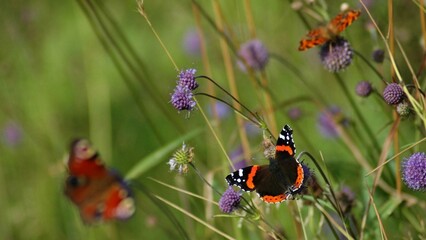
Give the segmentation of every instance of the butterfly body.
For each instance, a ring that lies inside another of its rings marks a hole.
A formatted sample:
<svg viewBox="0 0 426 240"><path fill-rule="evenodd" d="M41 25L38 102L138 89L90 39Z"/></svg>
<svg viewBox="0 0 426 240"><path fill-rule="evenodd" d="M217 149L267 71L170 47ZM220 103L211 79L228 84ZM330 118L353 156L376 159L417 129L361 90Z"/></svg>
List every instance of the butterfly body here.
<svg viewBox="0 0 426 240"><path fill-rule="evenodd" d="M303 51L318 45L322 45L328 41L331 41L337 38L342 31L343 31L350 25L359 17L361 12L357 10L349 10L339 14L333 19L325 26L321 26L308 32L306 38L301 40L299 47L299 51Z"/></svg>
<svg viewBox="0 0 426 240"><path fill-rule="evenodd" d="M285 125L280 134L275 149L275 158L268 160L270 161L269 165L255 165L246 167L238 170L228 175L226 179L229 185L235 185L246 191L256 191L262 200L268 203L278 203L293 198L293 195L299 192L305 179L304 170L301 163L294 157L296 150L292 135L292 129L287 125Z"/></svg>
<svg viewBox="0 0 426 240"><path fill-rule="evenodd" d="M89 224L105 220L118 219L126 219L133 215L134 211L134 201L131 191L126 182L114 171L105 167L98 154L90 145L87 140L76 140L72 145L69 159L67 164L69 176L67 178L65 185L65 195L79 208L81 217L86 224Z"/></svg>

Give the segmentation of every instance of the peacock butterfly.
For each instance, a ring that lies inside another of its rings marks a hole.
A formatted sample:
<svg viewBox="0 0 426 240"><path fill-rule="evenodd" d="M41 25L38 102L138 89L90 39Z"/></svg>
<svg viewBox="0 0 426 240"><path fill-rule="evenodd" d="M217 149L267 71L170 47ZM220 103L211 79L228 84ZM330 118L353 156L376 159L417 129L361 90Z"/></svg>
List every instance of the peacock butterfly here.
<svg viewBox="0 0 426 240"><path fill-rule="evenodd" d="M72 142L71 146L70 155L67 164L69 177L68 175L65 185L65 194L79 209L82 220L86 224L90 224L115 219L128 219L135 213L135 205L131 190L127 184L119 174L113 170L106 168L97 151L93 148L88 140L84 139L79 139Z"/></svg>

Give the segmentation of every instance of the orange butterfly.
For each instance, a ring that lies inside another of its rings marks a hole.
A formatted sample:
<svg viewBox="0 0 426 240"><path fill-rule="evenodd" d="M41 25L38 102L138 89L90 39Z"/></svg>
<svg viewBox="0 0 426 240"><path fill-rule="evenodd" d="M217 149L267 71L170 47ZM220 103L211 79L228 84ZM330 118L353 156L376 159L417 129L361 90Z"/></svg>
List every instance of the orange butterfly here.
<svg viewBox="0 0 426 240"><path fill-rule="evenodd" d="M307 33L307 38L300 41L299 51L303 51L318 45L321 45L330 40L334 39L360 16L361 12L358 10L349 10L339 14L333 19L330 22L327 26L323 26L312 30Z"/></svg>
<svg viewBox="0 0 426 240"><path fill-rule="evenodd" d="M105 167L96 150L94 150L88 140L80 139L73 142L71 146L70 156L67 164L68 168L68 176L65 185L65 193L74 204L79 208L81 217L86 224L96 223L96 222L115 219L126 219L132 216L135 211L135 205L131 190L121 177L114 171Z"/></svg>

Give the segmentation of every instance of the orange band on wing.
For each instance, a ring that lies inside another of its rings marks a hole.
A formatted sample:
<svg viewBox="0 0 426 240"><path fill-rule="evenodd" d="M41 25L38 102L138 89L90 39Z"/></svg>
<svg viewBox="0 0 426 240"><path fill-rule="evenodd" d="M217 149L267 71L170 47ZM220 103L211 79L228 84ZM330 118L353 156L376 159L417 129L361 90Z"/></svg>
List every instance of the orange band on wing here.
<svg viewBox="0 0 426 240"><path fill-rule="evenodd" d="M290 154L291 155L293 155L293 151L291 147L289 146L282 145L278 145L277 147L276 145L276 151L282 151L280 152L284 151Z"/></svg>
<svg viewBox="0 0 426 240"><path fill-rule="evenodd" d="M304 172L303 168L301 164L300 163L297 169L297 177L294 185L295 189L299 189L302 186L304 178Z"/></svg>
<svg viewBox="0 0 426 240"><path fill-rule="evenodd" d="M285 194L281 194L276 196L266 195L261 197L262 200L268 203L277 203L281 202L288 199L286 198L289 197Z"/></svg>
<svg viewBox="0 0 426 240"><path fill-rule="evenodd" d="M259 166L257 165L253 165L251 169L251 171L248 175L247 181L246 184L248 188L253 189L255 188L255 186L253 182L254 176L255 176L257 171L259 168Z"/></svg>

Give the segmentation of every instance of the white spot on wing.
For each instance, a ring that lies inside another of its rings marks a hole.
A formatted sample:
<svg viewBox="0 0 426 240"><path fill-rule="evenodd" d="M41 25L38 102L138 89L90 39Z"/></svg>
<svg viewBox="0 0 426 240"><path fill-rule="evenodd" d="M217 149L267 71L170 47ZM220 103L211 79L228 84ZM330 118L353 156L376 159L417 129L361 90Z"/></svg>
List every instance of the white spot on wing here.
<svg viewBox="0 0 426 240"><path fill-rule="evenodd" d="M243 175L243 169L239 169L238 172L239 172L239 176L242 177Z"/></svg>

